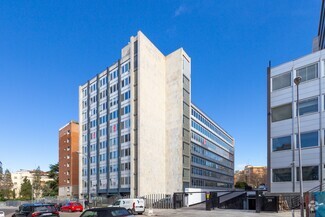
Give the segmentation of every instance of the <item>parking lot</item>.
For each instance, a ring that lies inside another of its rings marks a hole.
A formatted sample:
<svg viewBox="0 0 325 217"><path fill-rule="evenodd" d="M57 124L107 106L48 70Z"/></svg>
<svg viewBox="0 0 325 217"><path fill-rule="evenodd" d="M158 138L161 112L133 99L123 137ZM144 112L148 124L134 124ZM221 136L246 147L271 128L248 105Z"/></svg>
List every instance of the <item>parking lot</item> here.
<svg viewBox="0 0 325 217"><path fill-rule="evenodd" d="M291 211L279 212L280 213L266 212L257 213L252 210L244 210L222 209L217 209L209 211L206 211L204 205L200 205L192 207L177 209L154 209L152 210L146 209L145 213L141 216L152 216L169 217L174 216L179 217L183 216L190 217L213 217L217 216L226 217L255 217L259 216L272 217L293 217ZM79 217L81 214L81 212L75 212L71 213L67 212L60 212L60 217ZM15 209L16 208L0 208L1 211L5 211L6 217L11 217ZM300 216L299 210L295 210L294 215L296 217Z"/></svg>

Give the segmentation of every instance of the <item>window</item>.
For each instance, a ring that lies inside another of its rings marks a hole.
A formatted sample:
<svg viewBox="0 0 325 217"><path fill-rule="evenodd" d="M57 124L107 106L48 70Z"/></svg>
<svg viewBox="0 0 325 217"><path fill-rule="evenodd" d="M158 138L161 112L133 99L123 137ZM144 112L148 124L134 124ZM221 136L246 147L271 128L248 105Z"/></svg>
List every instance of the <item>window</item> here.
<svg viewBox="0 0 325 217"><path fill-rule="evenodd" d="M90 88L90 92L92 92L96 91L97 87L97 85L98 84L94 83L92 84L91 84Z"/></svg>
<svg viewBox="0 0 325 217"><path fill-rule="evenodd" d="M304 167L303 165L302 170L303 181L318 180L319 180L319 171L318 166L306 166ZM296 168L297 174L297 181L300 181L300 172L299 167Z"/></svg>
<svg viewBox="0 0 325 217"><path fill-rule="evenodd" d="M125 157L130 156L130 148L125 148L127 149L122 149L121 152L121 157Z"/></svg>
<svg viewBox="0 0 325 217"><path fill-rule="evenodd" d="M128 106L123 107L121 110L122 115L130 113L130 105L126 105Z"/></svg>
<svg viewBox="0 0 325 217"><path fill-rule="evenodd" d="M316 97L314 98L308 99L300 101L299 104L299 115L302 115L315 112L318 112L318 97Z"/></svg>
<svg viewBox="0 0 325 217"><path fill-rule="evenodd" d="M115 97L111 99L110 100L110 107L111 107L118 104L118 99L119 98Z"/></svg>
<svg viewBox="0 0 325 217"><path fill-rule="evenodd" d="M118 128L118 125L117 124L114 124L110 125L110 131L109 129L110 133L116 132Z"/></svg>
<svg viewBox="0 0 325 217"><path fill-rule="evenodd" d="M113 93L117 91L119 87L118 83L116 84L115 84L111 86L110 87L110 93Z"/></svg>
<svg viewBox="0 0 325 217"><path fill-rule="evenodd" d="M292 103L283 105L273 108L272 109L272 122L275 122L283 120L292 118Z"/></svg>
<svg viewBox="0 0 325 217"><path fill-rule="evenodd" d="M82 92L83 92L83 96L84 98L87 94L87 88L84 88Z"/></svg>
<svg viewBox="0 0 325 217"><path fill-rule="evenodd" d="M117 158L117 151L111 151L109 155L110 159L114 159Z"/></svg>
<svg viewBox="0 0 325 217"><path fill-rule="evenodd" d="M107 77L106 76L100 79L100 87L101 87L107 84Z"/></svg>
<svg viewBox="0 0 325 217"><path fill-rule="evenodd" d="M106 97L107 95L107 90L104 90L100 92L99 98L102 99Z"/></svg>
<svg viewBox="0 0 325 217"><path fill-rule="evenodd" d="M122 88L130 84L130 77L127 77L123 80L122 80L121 84Z"/></svg>
<svg viewBox="0 0 325 217"><path fill-rule="evenodd" d="M185 101L188 105L189 104L190 98L189 94L184 88L183 91L183 97L184 103Z"/></svg>
<svg viewBox="0 0 325 217"><path fill-rule="evenodd" d="M122 74L126 72L128 72L130 67L128 66L130 66L129 63L129 62L125 64L122 66Z"/></svg>
<svg viewBox="0 0 325 217"><path fill-rule="evenodd" d="M130 91L128 91L124 93L120 96L122 96L122 100L120 101L128 100L130 97Z"/></svg>
<svg viewBox="0 0 325 217"><path fill-rule="evenodd" d="M110 120L114 119L118 117L118 112L116 111L112 112L110 114Z"/></svg>
<svg viewBox="0 0 325 217"><path fill-rule="evenodd" d="M301 146L302 148L318 146L318 131L313 131L315 132L302 133L301 136ZM297 135L297 137L296 137L298 142L298 137ZM297 141L297 149L298 147L298 143Z"/></svg>
<svg viewBox="0 0 325 217"><path fill-rule="evenodd" d="M291 181L291 168L283 168L279 169L274 169L272 170L273 174L273 182L286 182Z"/></svg>
<svg viewBox="0 0 325 217"><path fill-rule="evenodd" d="M287 137L273 138L272 143L273 151L290 150L291 148L291 136L285 136Z"/></svg>
<svg viewBox="0 0 325 217"><path fill-rule="evenodd" d="M107 121L107 115L103 115L105 116L101 116L99 119L99 124L106 123Z"/></svg>
<svg viewBox="0 0 325 217"><path fill-rule="evenodd" d="M273 78L272 79L272 89L273 91L276 90L291 86L291 72L287 72L283 74L275 77Z"/></svg>
<svg viewBox="0 0 325 217"><path fill-rule="evenodd" d="M112 80L116 78L117 78L118 74L118 71L116 70L112 72L110 72L110 80Z"/></svg>
<svg viewBox="0 0 325 217"><path fill-rule="evenodd" d="M110 146L117 145L117 138L111 138L109 142L109 144Z"/></svg>
<svg viewBox="0 0 325 217"><path fill-rule="evenodd" d="M128 142L130 141L130 134L125 134L127 135L122 135L121 138L121 143Z"/></svg>
<svg viewBox="0 0 325 217"><path fill-rule="evenodd" d="M128 119L124 121L121 123L121 129L126 129L130 127L130 119Z"/></svg>
<svg viewBox="0 0 325 217"><path fill-rule="evenodd" d="M318 78L318 65L317 63L303 68L298 69L296 72L297 76L301 76L302 78L301 82L307 81L310 80L317 78Z"/></svg>

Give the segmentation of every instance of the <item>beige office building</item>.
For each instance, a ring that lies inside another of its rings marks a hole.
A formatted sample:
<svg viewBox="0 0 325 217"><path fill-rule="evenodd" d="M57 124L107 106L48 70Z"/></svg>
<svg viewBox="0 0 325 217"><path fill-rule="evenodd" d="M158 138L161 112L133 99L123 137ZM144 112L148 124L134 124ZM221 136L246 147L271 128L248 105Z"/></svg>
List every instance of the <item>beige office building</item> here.
<svg viewBox="0 0 325 217"><path fill-rule="evenodd" d="M160 52L142 32L138 32L122 50L121 59L87 82L79 88L79 99L80 149L82 153L80 160L80 191L84 197L96 195L128 194L132 197L151 194L181 192L192 186L191 179L191 59L182 48L177 50L166 56ZM229 146L233 147L234 143L232 137L220 128L223 133L231 140ZM233 163L229 165L230 175L233 177ZM228 182L227 188L233 186L233 179Z"/></svg>

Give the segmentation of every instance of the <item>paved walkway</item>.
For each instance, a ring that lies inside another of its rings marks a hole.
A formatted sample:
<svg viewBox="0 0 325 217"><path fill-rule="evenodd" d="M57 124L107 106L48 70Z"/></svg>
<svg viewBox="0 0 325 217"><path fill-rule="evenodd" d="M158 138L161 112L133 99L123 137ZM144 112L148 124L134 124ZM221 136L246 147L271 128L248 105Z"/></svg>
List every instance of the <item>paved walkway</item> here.
<svg viewBox="0 0 325 217"><path fill-rule="evenodd" d="M147 209L144 215L148 216L152 216L171 217L176 216L197 217L214 217L218 216L223 217L255 217L259 216L259 217L263 216L268 217L292 217L292 215L291 211L281 212L277 213L271 212L266 212L256 213L255 211L249 210L243 210L221 209L217 209L209 211L204 210L200 209L183 208L181 209L153 209L153 214L150 214L150 210ZM296 217L300 216L300 215L299 211L295 211L295 213L294 213Z"/></svg>

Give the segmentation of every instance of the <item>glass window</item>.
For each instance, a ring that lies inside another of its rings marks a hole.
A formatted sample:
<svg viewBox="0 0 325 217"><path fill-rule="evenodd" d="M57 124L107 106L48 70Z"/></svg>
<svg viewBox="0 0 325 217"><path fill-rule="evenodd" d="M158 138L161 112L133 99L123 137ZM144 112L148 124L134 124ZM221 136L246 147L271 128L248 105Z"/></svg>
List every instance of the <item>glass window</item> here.
<svg viewBox="0 0 325 217"><path fill-rule="evenodd" d="M309 147L318 146L318 131L314 131L316 132L302 133L301 136L301 146L302 148ZM298 147L298 141L297 143L297 149ZM297 137L297 142L298 140L298 135Z"/></svg>
<svg viewBox="0 0 325 217"><path fill-rule="evenodd" d="M272 122L280 121L283 120L292 118L292 103L283 105L273 108L272 109Z"/></svg>
<svg viewBox="0 0 325 217"><path fill-rule="evenodd" d="M308 100L303 100L299 102L299 114L302 115L314 112L318 112L318 97L314 97L316 98L306 99Z"/></svg>
<svg viewBox="0 0 325 217"><path fill-rule="evenodd" d="M291 148L291 136L285 136L287 137L273 138L272 144L273 150L273 151L290 150Z"/></svg>
<svg viewBox="0 0 325 217"><path fill-rule="evenodd" d="M286 72L288 73L285 73L281 75L277 76L273 78L272 79L272 89L273 91L276 90L291 86L291 72Z"/></svg>
<svg viewBox="0 0 325 217"><path fill-rule="evenodd" d="M297 70L296 74L298 75L296 76L301 76L302 78L301 82L302 82L314 79L314 78L318 78L318 64L316 63L317 64L310 65L308 66Z"/></svg>
<svg viewBox="0 0 325 217"><path fill-rule="evenodd" d="M291 181L291 168L283 168L279 169L274 169L272 170L273 174L273 182L287 182Z"/></svg>
<svg viewBox="0 0 325 217"><path fill-rule="evenodd" d="M315 180L319 180L319 171L318 166L306 166L304 167L303 165L302 170L303 181ZM297 181L300 181L300 172L299 167L296 168L297 174Z"/></svg>

